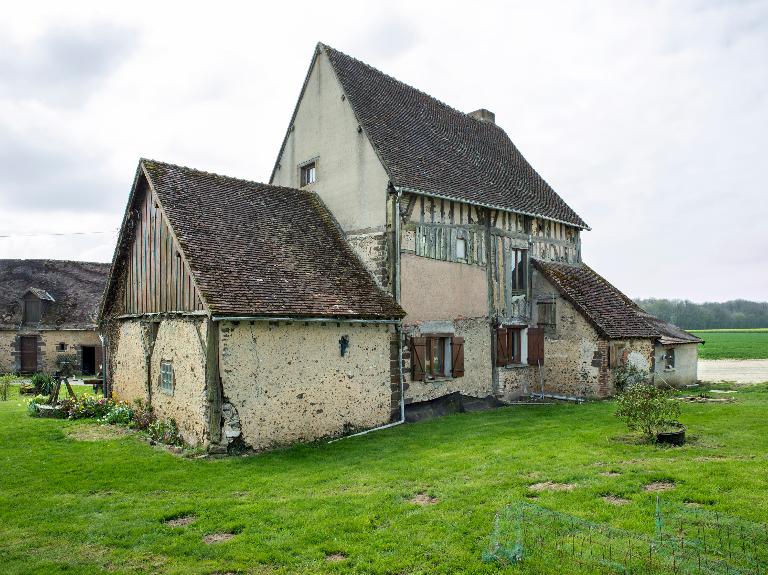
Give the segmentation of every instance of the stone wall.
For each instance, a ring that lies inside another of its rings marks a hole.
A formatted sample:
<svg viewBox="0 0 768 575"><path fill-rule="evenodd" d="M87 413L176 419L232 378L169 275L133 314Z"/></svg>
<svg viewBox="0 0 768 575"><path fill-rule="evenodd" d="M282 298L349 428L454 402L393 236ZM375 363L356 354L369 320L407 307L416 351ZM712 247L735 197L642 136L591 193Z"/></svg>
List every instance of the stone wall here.
<svg viewBox="0 0 768 575"><path fill-rule="evenodd" d="M16 372L16 358L14 354L16 347L16 332L12 331L0 331L0 374L11 373Z"/></svg>
<svg viewBox="0 0 768 575"><path fill-rule="evenodd" d="M126 320L120 323L116 335L110 343L112 364L111 378L112 392L114 397L119 400L130 401L137 399L148 400L147 379L147 365L145 353L145 345L149 345L145 340L144 327L139 320Z"/></svg>
<svg viewBox="0 0 768 575"><path fill-rule="evenodd" d="M208 438L208 404L205 379L206 356L205 352L206 326L204 319L181 318L177 319L164 319L159 325L151 358L152 405L158 418L171 418L175 420L185 441L191 445L207 444ZM171 362L173 372L173 390L169 393L161 388L161 361Z"/></svg>
<svg viewBox="0 0 768 575"><path fill-rule="evenodd" d="M386 230L357 230L346 234L347 240L368 271L374 278L379 286L388 289L387 246L387 239Z"/></svg>
<svg viewBox="0 0 768 575"><path fill-rule="evenodd" d="M225 405L229 404L236 410L244 442L257 450L374 427L390 421L392 393L390 381L390 348L392 327L374 324L326 323L222 322L220 326L220 367ZM340 351L340 341L344 335L348 337L349 346L342 358Z"/></svg>
<svg viewBox="0 0 768 575"><path fill-rule="evenodd" d="M18 335L37 337L37 371L52 373L59 369L57 361L61 356L73 356L76 362L80 361L79 350L80 346L92 346L96 348L96 372L101 361L100 356L101 342L97 332L93 330L45 330L41 331L0 331L0 374L17 372L20 367L18 360ZM62 342L66 348L62 351L58 351L57 347ZM75 373L80 373L80 366L75 364Z"/></svg>

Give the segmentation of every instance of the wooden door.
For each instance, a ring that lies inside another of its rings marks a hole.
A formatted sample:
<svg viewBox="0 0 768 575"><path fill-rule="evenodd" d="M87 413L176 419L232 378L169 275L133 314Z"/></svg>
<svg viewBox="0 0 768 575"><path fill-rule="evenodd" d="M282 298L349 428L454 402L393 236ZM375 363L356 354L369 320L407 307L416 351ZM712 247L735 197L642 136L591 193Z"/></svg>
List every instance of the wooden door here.
<svg viewBox="0 0 768 575"><path fill-rule="evenodd" d="M20 339L20 356L21 360L20 365L20 371L23 373L34 373L37 369L37 336L22 336Z"/></svg>

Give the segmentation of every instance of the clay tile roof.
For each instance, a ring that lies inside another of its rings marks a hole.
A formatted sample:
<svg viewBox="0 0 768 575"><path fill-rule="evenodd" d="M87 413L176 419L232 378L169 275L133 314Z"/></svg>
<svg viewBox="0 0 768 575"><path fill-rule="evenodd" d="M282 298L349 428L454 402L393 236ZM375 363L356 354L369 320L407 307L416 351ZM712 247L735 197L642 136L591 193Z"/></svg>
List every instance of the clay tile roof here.
<svg viewBox="0 0 768 575"><path fill-rule="evenodd" d="M331 214L315 193L232 178L151 160L140 160L151 186L157 195L183 250L199 288L211 312L218 315L398 318L406 315L391 296L378 287L346 241Z"/></svg>
<svg viewBox="0 0 768 575"><path fill-rule="evenodd" d="M493 123L483 122L451 107L426 94L387 75L364 63L320 43L317 50L324 50L361 125L379 156L394 186L430 194L552 219L583 228L589 227L558 195L525 159L502 128Z"/></svg>
<svg viewBox="0 0 768 575"><path fill-rule="evenodd" d="M45 329L94 329L100 300L106 285L110 264L101 263L55 260L27 260L1 259L0 264L0 329L9 330L18 329L22 321L22 297L28 293L32 293L45 302L39 327Z"/></svg>
<svg viewBox="0 0 768 575"><path fill-rule="evenodd" d="M661 336L659 340L662 345L668 345L692 343L704 343L704 340L682 329L675 325L654 316L644 310L640 309L639 313L650 325L654 327L660 332Z"/></svg>
<svg viewBox="0 0 768 575"><path fill-rule="evenodd" d="M634 338L660 338L661 331L647 320L648 315L631 300L605 279L585 264L572 264L545 262L533 259L533 264L554 286L564 298L571 302L596 328L600 334L609 339Z"/></svg>

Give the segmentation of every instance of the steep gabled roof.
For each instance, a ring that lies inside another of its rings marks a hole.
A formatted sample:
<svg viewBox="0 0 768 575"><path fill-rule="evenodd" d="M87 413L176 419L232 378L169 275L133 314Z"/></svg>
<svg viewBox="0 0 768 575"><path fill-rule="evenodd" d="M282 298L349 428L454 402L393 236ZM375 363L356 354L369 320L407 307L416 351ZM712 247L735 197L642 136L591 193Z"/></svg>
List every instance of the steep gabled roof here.
<svg viewBox="0 0 768 575"><path fill-rule="evenodd" d="M647 314L619 290L585 264L571 264L548 262L533 259L532 263L554 286L564 298L574 305L598 331L603 336L609 339L634 338L658 338L662 335L659 329L651 324L647 319Z"/></svg>
<svg viewBox="0 0 768 575"><path fill-rule="evenodd" d="M391 77L362 62L320 43L315 54L322 51L326 54L363 129L380 158L394 187L555 220L583 228L589 227L558 195L524 158L503 129L493 123L483 122L452 108L430 96Z"/></svg>
<svg viewBox="0 0 768 575"><path fill-rule="evenodd" d="M106 286L109 264L101 263L55 260L22 260L6 259L0 261L0 329L8 330L17 329L22 323L22 297L28 293L32 293L37 297L46 302L39 327L45 329L95 329L99 301Z"/></svg>
<svg viewBox="0 0 768 575"><path fill-rule="evenodd" d="M216 315L243 316L299 316L381 318L398 318L405 315L393 298L378 287L347 243L328 210L315 193L228 177L142 158L139 168L158 200L180 245L198 288L209 310Z"/></svg>

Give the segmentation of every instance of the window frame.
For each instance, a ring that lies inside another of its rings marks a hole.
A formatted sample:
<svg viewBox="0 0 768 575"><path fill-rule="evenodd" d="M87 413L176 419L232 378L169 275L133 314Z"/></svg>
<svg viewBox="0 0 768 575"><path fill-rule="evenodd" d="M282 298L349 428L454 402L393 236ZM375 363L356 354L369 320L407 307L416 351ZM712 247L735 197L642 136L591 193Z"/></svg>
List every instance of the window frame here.
<svg viewBox="0 0 768 575"><path fill-rule="evenodd" d="M556 300L551 300L545 299L536 302L537 310L537 326L543 328L545 336L553 337L557 334L557 304ZM542 314L542 306L549 306L550 310L546 314ZM552 321L541 321L544 319L550 320ZM550 317L543 317L547 315Z"/></svg>
<svg viewBox="0 0 768 575"><path fill-rule="evenodd" d="M524 365L522 361L522 340L523 330L527 329L527 326L515 325L501 325L496 327L496 342L497 356L496 360L497 366L502 367ZM506 349L506 353L502 352Z"/></svg>
<svg viewBox="0 0 768 575"><path fill-rule="evenodd" d="M159 385L160 391L169 395L173 395L175 390L175 376L173 368L173 362L170 360L161 360L160 365Z"/></svg>
<svg viewBox="0 0 768 575"><path fill-rule="evenodd" d="M664 356L665 362L665 370L670 370L670 371L675 369L675 362L676 356L674 347L669 347L671 348L666 349Z"/></svg>
<svg viewBox="0 0 768 575"><path fill-rule="evenodd" d="M411 376L414 381L442 381L464 377L464 338L450 333L430 333L411 337Z"/></svg>
<svg viewBox="0 0 768 575"><path fill-rule="evenodd" d="M466 238L462 237L457 237L456 239L455 256L457 260L463 261L467 261L467 242ZM463 246L463 252L461 255L459 252L459 245Z"/></svg>
<svg viewBox="0 0 768 575"><path fill-rule="evenodd" d="M317 160L311 160L299 166L299 179L301 188L314 184L317 180Z"/></svg>
<svg viewBox="0 0 768 575"><path fill-rule="evenodd" d="M512 266L512 271L510 275L512 281L510 289L512 294L523 294L527 293L528 283L528 248L509 248L507 255L507 265Z"/></svg>
<svg viewBox="0 0 768 575"><path fill-rule="evenodd" d="M56 344L56 351L60 353L66 352L68 347L66 343L64 342L60 342Z"/></svg>

